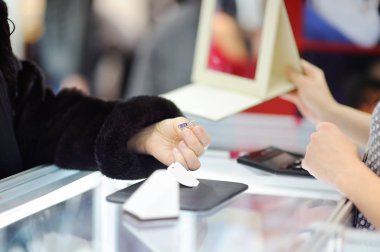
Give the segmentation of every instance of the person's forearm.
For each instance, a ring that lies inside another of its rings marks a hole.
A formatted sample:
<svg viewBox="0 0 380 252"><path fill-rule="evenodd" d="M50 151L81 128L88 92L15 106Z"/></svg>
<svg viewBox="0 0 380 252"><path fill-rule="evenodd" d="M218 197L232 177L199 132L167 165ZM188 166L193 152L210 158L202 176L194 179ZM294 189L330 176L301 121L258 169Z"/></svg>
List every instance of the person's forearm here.
<svg viewBox="0 0 380 252"><path fill-rule="evenodd" d="M362 166L349 176L342 178L341 183L338 183L338 189L348 197L364 215L375 227L380 228L380 198L376 192L380 192L380 178L376 174L363 164L359 164L358 166Z"/></svg>
<svg viewBox="0 0 380 252"><path fill-rule="evenodd" d="M366 146L369 136L370 125L371 119L371 115L369 114L341 104L337 104L337 105L331 108L325 115L324 120L335 124L357 144L363 147Z"/></svg>

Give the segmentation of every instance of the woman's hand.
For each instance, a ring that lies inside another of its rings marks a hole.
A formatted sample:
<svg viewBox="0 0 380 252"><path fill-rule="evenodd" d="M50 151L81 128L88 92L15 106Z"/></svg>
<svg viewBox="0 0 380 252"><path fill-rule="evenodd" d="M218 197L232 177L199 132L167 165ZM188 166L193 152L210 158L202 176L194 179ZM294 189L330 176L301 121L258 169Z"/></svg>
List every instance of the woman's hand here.
<svg viewBox="0 0 380 252"><path fill-rule="evenodd" d="M304 74L298 72L291 68L287 68L287 75L289 80L296 86L297 90L291 93L282 96L282 98L295 104L303 116L315 123L317 123L325 120L327 113L338 105L328 88L323 71L317 67L302 59L301 64L304 71Z"/></svg>
<svg viewBox="0 0 380 252"><path fill-rule="evenodd" d="M302 163L302 167L309 171L309 173L318 179L336 187L341 190L342 183L357 172L358 167L364 166L358 156L356 145L352 142L341 132L337 126L331 123L323 122L316 125L316 131L311 136L310 142L307 147L305 157Z"/></svg>
<svg viewBox="0 0 380 252"><path fill-rule="evenodd" d="M144 129L133 137L128 143L128 148L129 150L152 155L158 160L164 164L169 165L174 162L179 162L189 169L194 170L200 167L199 157L203 154L205 150L211 141L209 136L201 126L194 124L192 124L188 127L181 129L177 126L190 121L183 117L178 117L173 119L167 119L159 122Z"/></svg>

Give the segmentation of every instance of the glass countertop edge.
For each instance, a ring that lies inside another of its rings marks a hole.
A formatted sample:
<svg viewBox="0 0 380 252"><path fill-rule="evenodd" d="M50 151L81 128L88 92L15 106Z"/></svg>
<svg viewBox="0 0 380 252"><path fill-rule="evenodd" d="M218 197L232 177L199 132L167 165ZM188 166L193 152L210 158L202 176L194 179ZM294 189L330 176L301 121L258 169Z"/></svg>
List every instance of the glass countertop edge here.
<svg viewBox="0 0 380 252"><path fill-rule="evenodd" d="M53 173L62 168L60 168L54 165L50 165L48 166L39 166L35 167L5 178L0 180L0 192L2 192L8 190L13 187L26 183L40 177L45 176L48 174Z"/></svg>
<svg viewBox="0 0 380 252"><path fill-rule="evenodd" d="M11 188L0 193L0 228L39 211L78 195L95 187L101 183L101 172L69 170L57 169L55 172L49 173L44 176L38 176L33 180L29 180L29 182L23 183L17 188ZM23 191L23 193L19 193L19 196L13 197L15 190ZM38 183L45 179L50 182L44 184ZM58 179L53 179L54 176Z"/></svg>

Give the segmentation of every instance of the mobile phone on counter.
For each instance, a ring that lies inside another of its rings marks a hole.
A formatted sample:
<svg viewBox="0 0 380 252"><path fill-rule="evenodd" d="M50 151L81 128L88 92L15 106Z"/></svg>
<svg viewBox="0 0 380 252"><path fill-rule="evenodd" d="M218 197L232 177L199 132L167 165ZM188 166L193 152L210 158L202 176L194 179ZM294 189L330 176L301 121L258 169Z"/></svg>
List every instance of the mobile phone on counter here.
<svg viewBox="0 0 380 252"><path fill-rule="evenodd" d="M246 165L251 166L255 168L267 171L274 174L287 175L297 176L312 177L309 172L302 168L301 163L304 156L301 154L291 152L271 146L266 148L248 153L237 158L237 162Z"/></svg>

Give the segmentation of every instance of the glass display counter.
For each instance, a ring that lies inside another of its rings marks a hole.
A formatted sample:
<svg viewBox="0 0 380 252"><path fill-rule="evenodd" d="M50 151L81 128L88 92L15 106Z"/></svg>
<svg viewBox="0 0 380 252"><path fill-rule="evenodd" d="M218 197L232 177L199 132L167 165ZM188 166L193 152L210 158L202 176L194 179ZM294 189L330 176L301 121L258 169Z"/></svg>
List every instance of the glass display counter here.
<svg viewBox="0 0 380 252"><path fill-rule="evenodd" d="M121 221L118 227L119 233L117 242L119 251L297 251L309 238L310 233L305 231L312 222L327 220L337 205L337 201L289 197L249 194L243 194L223 208L207 213L186 212L182 211L178 220L164 221L140 222L120 210Z"/></svg>
<svg viewBox="0 0 380 252"><path fill-rule="evenodd" d="M3 251L26 251L30 252L53 251L244 251L277 251L294 250L310 238L304 231L312 223L325 220L333 213L338 201L288 196L290 197L245 193L240 195L221 207L208 212L201 213L181 211L180 219L169 221L140 222L123 212L120 205L107 202L105 198L106 193L100 191L104 189L104 184L115 184L112 180L103 181L99 173L95 173L64 170L53 166L37 168L9 179L2 184L1 198L3 202L0 214L0 240Z"/></svg>
<svg viewBox="0 0 380 252"><path fill-rule="evenodd" d="M168 221L140 222L123 212L120 204L106 202L106 196L136 181L120 181L107 179L98 172L88 172L60 169L54 166L38 167L0 181L0 251L12 252L77 251L113 252L120 251L245 251L311 251L318 248L325 249L339 243L336 235L317 229L315 225L322 224L336 225L347 224L351 207L334 189L311 178L298 178L272 175L237 163L229 154L233 150L245 151L247 146L263 147L265 135L258 133L264 130L269 144L295 151L303 148L307 141L310 128L302 124L296 124L293 119L262 116L245 118L249 115L240 115L216 124L204 122L205 127L217 140L201 159L202 168L193 174L199 178L232 181L246 183L249 187L247 191L221 206L208 212L195 212L181 211L179 219ZM348 230L343 237L356 237L356 230ZM249 137L244 137L244 131L249 132ZM234 129L228 134L227 128Z"/></svg>
<svg viewBox="0 0 380 252"><path fill-rule="evenodd" d="M96 244L94 243L96 236L94 213L95 210L93 206L94 202L93 191L88 191L79 195L23 218L0 229L0 235L1 251L12 252L37 252L52 251L56 252L77 251L96 251Z"/></svg>
<svg viewBox="0 0 380 252"><path fill-rule="evenodd" d="M323 251L324 252L375 252L380 251L380 232L372 232L365 230L361 230L350 228L345 225L328 223L316 223L313 227L311 232L313 236L318 235L318 240L314 239L309 241L300 251L317 252Z"/></svg>
<svg viewBox="0 0 380 252"><path fill-rule="evenodd" d="M87 246L85 240L91 239L97 235L92 217L94 212L95 193L101 182L101 175L97 172L87 172L61 169L55 166L34 168L0 181L0 251L26 251L95 251L78 249Z"/></svg>

